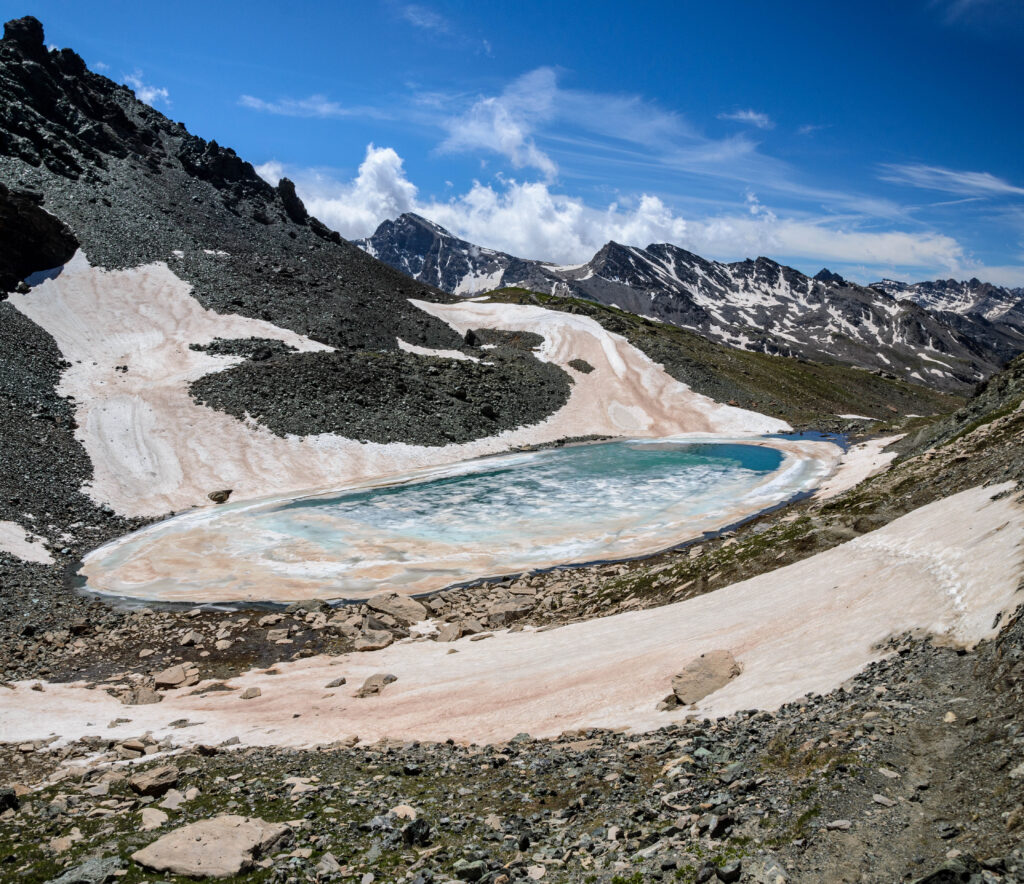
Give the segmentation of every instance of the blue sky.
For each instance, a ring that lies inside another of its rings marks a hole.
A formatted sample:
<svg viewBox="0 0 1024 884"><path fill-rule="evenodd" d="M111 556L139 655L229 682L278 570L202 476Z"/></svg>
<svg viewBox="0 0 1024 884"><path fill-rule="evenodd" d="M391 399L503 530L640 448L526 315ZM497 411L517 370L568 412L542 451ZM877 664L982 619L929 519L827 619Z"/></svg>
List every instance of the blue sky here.
<svg viewBox="0 0 1024 884"><path fill-rule="evenodd" d="M548 3L369 0L362 2L181 2L173 4L4 0L5 19L31 12L43 21L50 44L75 48L93 69L133 86L139 95L198 134L231 146L268 176L290 175L312 211L350 238L370 233L384 217L417 210L479 244L560 263L584 262L608 238L637 245L669 240L713 259L733 260L764 254L813 273L824 264L857 280L978 276L1001 284L1024 285L1024 5L1017 0L909 0L855 3L781 2Z"/></svg>

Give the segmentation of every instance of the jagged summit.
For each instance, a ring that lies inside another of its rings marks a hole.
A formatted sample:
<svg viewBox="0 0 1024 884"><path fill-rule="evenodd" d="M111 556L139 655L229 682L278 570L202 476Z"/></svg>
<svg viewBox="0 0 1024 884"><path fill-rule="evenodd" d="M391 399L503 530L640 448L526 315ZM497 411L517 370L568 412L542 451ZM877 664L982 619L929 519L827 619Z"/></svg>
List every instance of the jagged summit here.
<svg viewBox="0 0 1024 884"><path fill-rule="evenodd" d="M839 274L833 272L827 268L822 268L818 273L814 275L813 279L817 281L829 284L842 285L846 285L847 281Z"/></svg>
<svg viewBox="0 0 1024 884"><path fill-rule="evenodd" d="M825 361L844 362L951 391L965 391L1024 348L1024 329L978 317L937 315L930 306L876 287L857 286L825 268L813 278L764 256L732 263L713 262L670 243L654 243L642 248L611 241L602 246L588 262L564 267L479 247L418 216L405 215L380 225L374 235L356 244L397 269L454 294L467 296L504 286L518 286L547 293L586 298L690 329L714 340L745 349Z"/></svg>

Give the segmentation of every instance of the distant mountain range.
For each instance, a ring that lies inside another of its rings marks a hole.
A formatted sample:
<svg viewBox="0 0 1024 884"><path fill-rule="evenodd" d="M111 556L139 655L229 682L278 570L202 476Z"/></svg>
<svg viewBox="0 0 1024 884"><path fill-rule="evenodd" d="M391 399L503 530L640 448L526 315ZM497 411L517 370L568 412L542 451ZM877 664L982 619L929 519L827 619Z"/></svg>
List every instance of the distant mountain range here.
<svg viewBox="0 0 1024 884"><path fill-rule="evenodd" d="M870 284L873 288L899 300L911 300L932 311L952 313L969 316L981 316L993 323L1011 325L1024 330L1024 287L1012 288L1001 287L973 278L967 281L959 281L952 279L917 282L912 284L886 279Z"/></svg>
<svg viewBox="0 0 1024 884"><path fill-rule="evenodd" d="M825 269L813 278L764 257L732 263L710 261L671 244L654 244L641 248L608 242L585 264L562 266L517 257L467 242L425 218L409 213L382 223L372 236L355 242L368 253L419 281L465 298L501 287L519 287L549 294L585 298L695 331L716 341L744 349L824 361L840 361L949 391L965 391L1024 349L1021 292L973 283L919 283L912 286L886 281L869 286L856 285Z"/></svg>

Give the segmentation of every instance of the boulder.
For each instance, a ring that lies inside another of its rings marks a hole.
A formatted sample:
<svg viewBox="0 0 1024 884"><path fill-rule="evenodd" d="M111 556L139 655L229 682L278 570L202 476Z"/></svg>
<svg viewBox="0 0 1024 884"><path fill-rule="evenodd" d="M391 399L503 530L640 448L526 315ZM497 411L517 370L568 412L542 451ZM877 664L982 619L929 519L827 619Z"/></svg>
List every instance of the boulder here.
<svg viewBox="0 0 1024 884"><path fill-rule="evenodd" d="M122 868L124 864L120 857L93 858L65 872L58 877L50 880L47 884L106 884L118 880L118 873Z"/></svg>
<svg viewBox="0 0 1024 884"><path fill-rule="evenodd" d="M163 697L154 689L145 685L138 685L125 692L120 695L121 702L125 705L145 705L158 703L162 701Z"/></svg>
<svg viewBox="0 0 1024 884"><path fill-rule="evenodd" d="M441 626L436 635L436 640L440 642L453 642L459 639L462 635L462 627L460 623L456 622L450 622Z"/></svg>
<svg viewBox="0 0 1024 884"><path fill-rule="evenodd" d="M144 831L149 831L160 828L169 819L168 814L163 811L153 807L144 807L141 812L141 829Z"/></svg>
<svg viewBox="0 0 1024 884"><path fill-rule="evenodd" d="M740 674L742 670L740 665L728 650L713 650L700 655L689 662L672 680L672 689L677 702L682 705L689 705L695 703L723 687Z"/></svg>
<svg viewBox="0 0 1024 884"><path fill-rule="evenodd" d="M168 689L197 684L199 680L199 672L196 667L177 664L155 674L154 679L155 687L159 689Z"/></svg>
<svg viewBox="0 0 1024 884"><path fill-rule="evenodd" d="M408 624L415 623L428 618L429 614L424 605L414 599L391 592L379 594L367 600L367 607L382 614L389 615L401 623Z"/></svg>
<svg viewBox="0 0 1024 884"><path fill-rule="evenodd" d="M165 765L140 772L129 780L129 787L139 795L150 796L160 796L177 784L179 776L178 768L172 765Z"/></svg>
<svg viewBox="0 0 1024 884"><path fill-rule="evenodd" d="M363 698L376 695L381 693L386 685L397 681L397 677L391 674L381 673L377 673L367 678L364 683L355 696L358 698Z"/></svg>
<svg viewBox="0 0 1024 884"><path fill-rule="evenodd" d="M197 877L231 877L250 870L261 856L284 847L291 839L293 833L287 825L234 815L223 815L179 828L133 854L131 859L154 872Z"/></svg>
<svg viewBox="0 0 1024 884"><path fill-rule="evenodd" d="M390 645L394 640L393 634L385 630L366 630L360 634L353 644L356 651L373 651L382 649Z"/></svg>

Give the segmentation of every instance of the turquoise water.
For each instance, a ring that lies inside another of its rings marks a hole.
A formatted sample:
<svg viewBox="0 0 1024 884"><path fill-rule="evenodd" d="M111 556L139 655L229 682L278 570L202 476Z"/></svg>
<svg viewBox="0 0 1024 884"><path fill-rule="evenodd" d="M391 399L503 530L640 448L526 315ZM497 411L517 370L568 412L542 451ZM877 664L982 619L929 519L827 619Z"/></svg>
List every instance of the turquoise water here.
<svg viewBox="0 0 1024 884"><path fill-rule="evenodd" d="M333 539L331 527L302 518L308 510L420 539L464 543L504 539L513 528L532 534L541 524L584 524L598 516L595 506L613 513L643 511L656 512L661 506L676 503L681 492L712 504L724 488L746 483L749 479L775 471L782 462L782 454L774 449L742 444L678 444L617 442L544 451L515 460L503 458L491 468L482 460L479 471L425 482L315 497L288 503L257 517L271 521L277 530L292 530L328 545Z"/></svg>
<svg viewBox="0 0 1024 884"><path fill-rule="evenodd" d="M385 485L340 490L289 500L232 504L179 516L105 546L87 557L83 570L90 590L135 598L174 601L266 601L317 598L360 598L386 589L416 594L467 580L571 563L620 558L656 551L726 525L737 516L772 506L817 483L821 467L814 460L789 459L774 448L753 444L658 440L616 442L499 456L432 470Z"/></svg>

